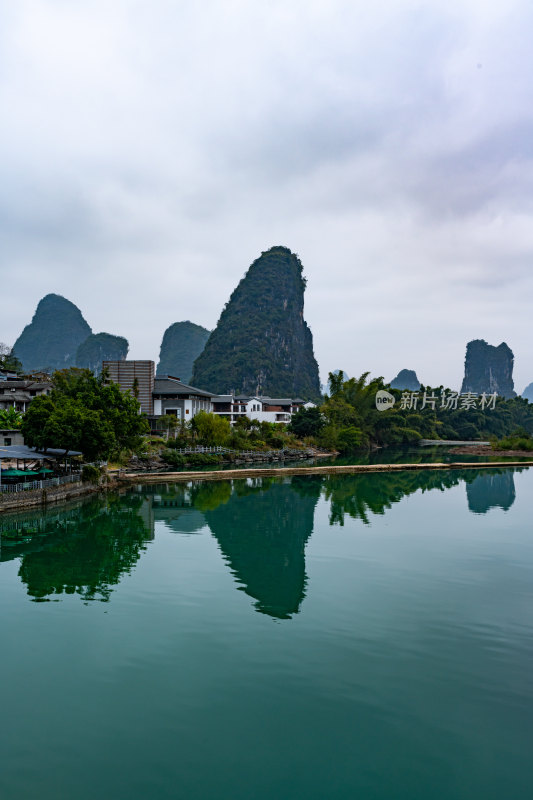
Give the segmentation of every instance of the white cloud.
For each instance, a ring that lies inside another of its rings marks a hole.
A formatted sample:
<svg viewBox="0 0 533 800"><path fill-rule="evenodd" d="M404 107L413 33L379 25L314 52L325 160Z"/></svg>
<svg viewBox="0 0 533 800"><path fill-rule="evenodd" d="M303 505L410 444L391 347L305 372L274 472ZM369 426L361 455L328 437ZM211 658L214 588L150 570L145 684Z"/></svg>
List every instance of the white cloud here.
<svg viewBox="0 0 533 800"><path fill-rule="evenodd" d="M533 245L530 222L533 175L531 91L533 59L529 38L533 14L527 2L399 2L211 0L206 2L132 1L0 0L0 107L3 123L0 129L0 272L2 291L0 340L14 341L42 295L58 291L79 305L93 329L127 335L133 356L156 358L164 327L177 320L190 319L211 328L238 280L260 251L281 243L300 253L309 281L305 307L322 373L341 366L351 375L369 369L390 379L401 367L415 368L423 380L459 385L467 339L482 337L497 345L504 338L515 351L517 389L533 380L533 360L527 345Z"/></svg>

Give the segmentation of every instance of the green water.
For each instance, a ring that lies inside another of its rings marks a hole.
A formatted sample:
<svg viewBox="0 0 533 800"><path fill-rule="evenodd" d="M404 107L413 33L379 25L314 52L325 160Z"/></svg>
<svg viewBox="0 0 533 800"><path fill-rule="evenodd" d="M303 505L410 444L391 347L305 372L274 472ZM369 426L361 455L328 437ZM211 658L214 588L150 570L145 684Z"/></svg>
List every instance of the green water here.
<svg viewBox="0 0 533 800"><path fill-rule="evenodd" d="M455 471L238 481L153 487L41 514L0 516L0 799L7 800L210 798L238 800L353 798L528 800L533 796L533 532L533 470Z"/></svg>

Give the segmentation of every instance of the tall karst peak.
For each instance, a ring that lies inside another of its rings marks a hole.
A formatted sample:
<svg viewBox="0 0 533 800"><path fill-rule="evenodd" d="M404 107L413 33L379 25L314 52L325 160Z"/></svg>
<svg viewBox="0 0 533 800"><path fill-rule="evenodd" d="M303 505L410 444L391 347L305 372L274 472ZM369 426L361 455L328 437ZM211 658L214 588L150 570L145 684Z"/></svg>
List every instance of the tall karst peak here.
<svg viewBox="0 0 533 800"><path fill-rule="evenodd" d="M286 247L276 246L264 252L252 264L233 292L221 315L217 326L211 334L201 355L196 359L191 381L194 385L223 394L233 390L239 394L252 395L267 395L274 398L299 396L307 400L318 400L321 396L317 362L314 357L312 334L303 317L305 280L300 259Z"/></svg>
<svg viewBox="0 0 533 800"><path fill-rule="evenodd" d="M58 294L48 294L40 300L31 322L24 329L13 346L13 351L22 363L25 371L35 371L39 370L50 371L75 366L77 348L92 332L78 307L69 300Z"/></svg>
<svg viewBox="0 0 533 800"><path fill-rule="evenodd" d="M490 393L496 392L503 397L510 398L517 396L514 390L513 372L514 356L512 351L504 341L498 346L489 345L485 340L479 339L468 342L465 359L465 372L461 392Z"/></svg>

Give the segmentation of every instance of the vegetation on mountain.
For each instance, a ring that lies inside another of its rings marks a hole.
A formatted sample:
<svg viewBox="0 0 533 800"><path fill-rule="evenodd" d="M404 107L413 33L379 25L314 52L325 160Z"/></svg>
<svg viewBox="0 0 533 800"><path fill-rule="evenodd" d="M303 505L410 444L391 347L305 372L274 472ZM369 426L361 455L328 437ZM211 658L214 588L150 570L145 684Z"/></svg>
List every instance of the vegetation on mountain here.
<svg viewBox="0 0 533 800"><path fill-rule="evenodd" d="M169 375L179 378L187 384L191 379L194 361L202 352L211 332L201 326L188 321L175 322L165 331L161 345L159 361L157 368L157 375L161 377Z"/></svg>
<svg viewBox="0 0 533 800"><path fill-rule="evenodd" d="M55 294L48 294L40 301L30 324L26 326L13 346L13 354L21 361L25 372L40 371L49 372L74 366L76 361L76 353L79 346L92 332L77 306L62 296Z"/></svg>
<svg viewBox="0 0 533 800"><path fill-rule="evenodd" d="M512 351L504 341L498 347L490 345L484 340L473 340L467 344L465 360L465 372L461 392L490 393L496 392L503 397L511 398L516 396L512 374L513 372L514 356Z"/></svg>
<svg viewBox="0 0 533 800"><path fill-rule="evenodd" d="M24 415L21 428L26 444L42 449L61 448L81 451L88 460L108 458L121 450L134 450L140 446L143 434L149 430L145 416L139 414L139 402L128 392L123 392L116 383L106 384L101 376L97 378L88 370L73 368L55 372L53 376L53 388L50 394L36 397Z"/></svg>
<svg viewBox="0 0 533 800"><path fill-rule="evenodd" d="M79 345L76 355L76 367L90 369L95 376L101 373L103 360L122 360L126 359L129 347L128 341L126 338L103 332L96 334L91 334Z"/></svg>
<svg viewBox="0 0 533 800"><path fill-rule="evenodd" d="M232 294L202 352L195 362L191 381L193 385L222 394L232 390L239 394L266 395L273 397L301 397L307 400L318 400L321 396L317 363L313 353L312 334L303 317L304 295L306 281L302 274L302 265L298 257L285 247L278 246L264 252L251 266Z"/></svg>

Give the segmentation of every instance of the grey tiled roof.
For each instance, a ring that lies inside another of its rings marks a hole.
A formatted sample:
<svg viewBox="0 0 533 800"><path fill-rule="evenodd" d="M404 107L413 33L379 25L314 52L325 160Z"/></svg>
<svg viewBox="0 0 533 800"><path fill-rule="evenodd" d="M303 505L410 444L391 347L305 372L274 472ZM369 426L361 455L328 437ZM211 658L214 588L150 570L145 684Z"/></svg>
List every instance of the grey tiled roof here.
<svg viewBox="0 0 533 800"><path fill-rule="evenodd" d="M175 379L165 378L155 378L154 385L153 395L188 395L192 394L208 398L212 398L215 394L191 386Z"/></svg>

